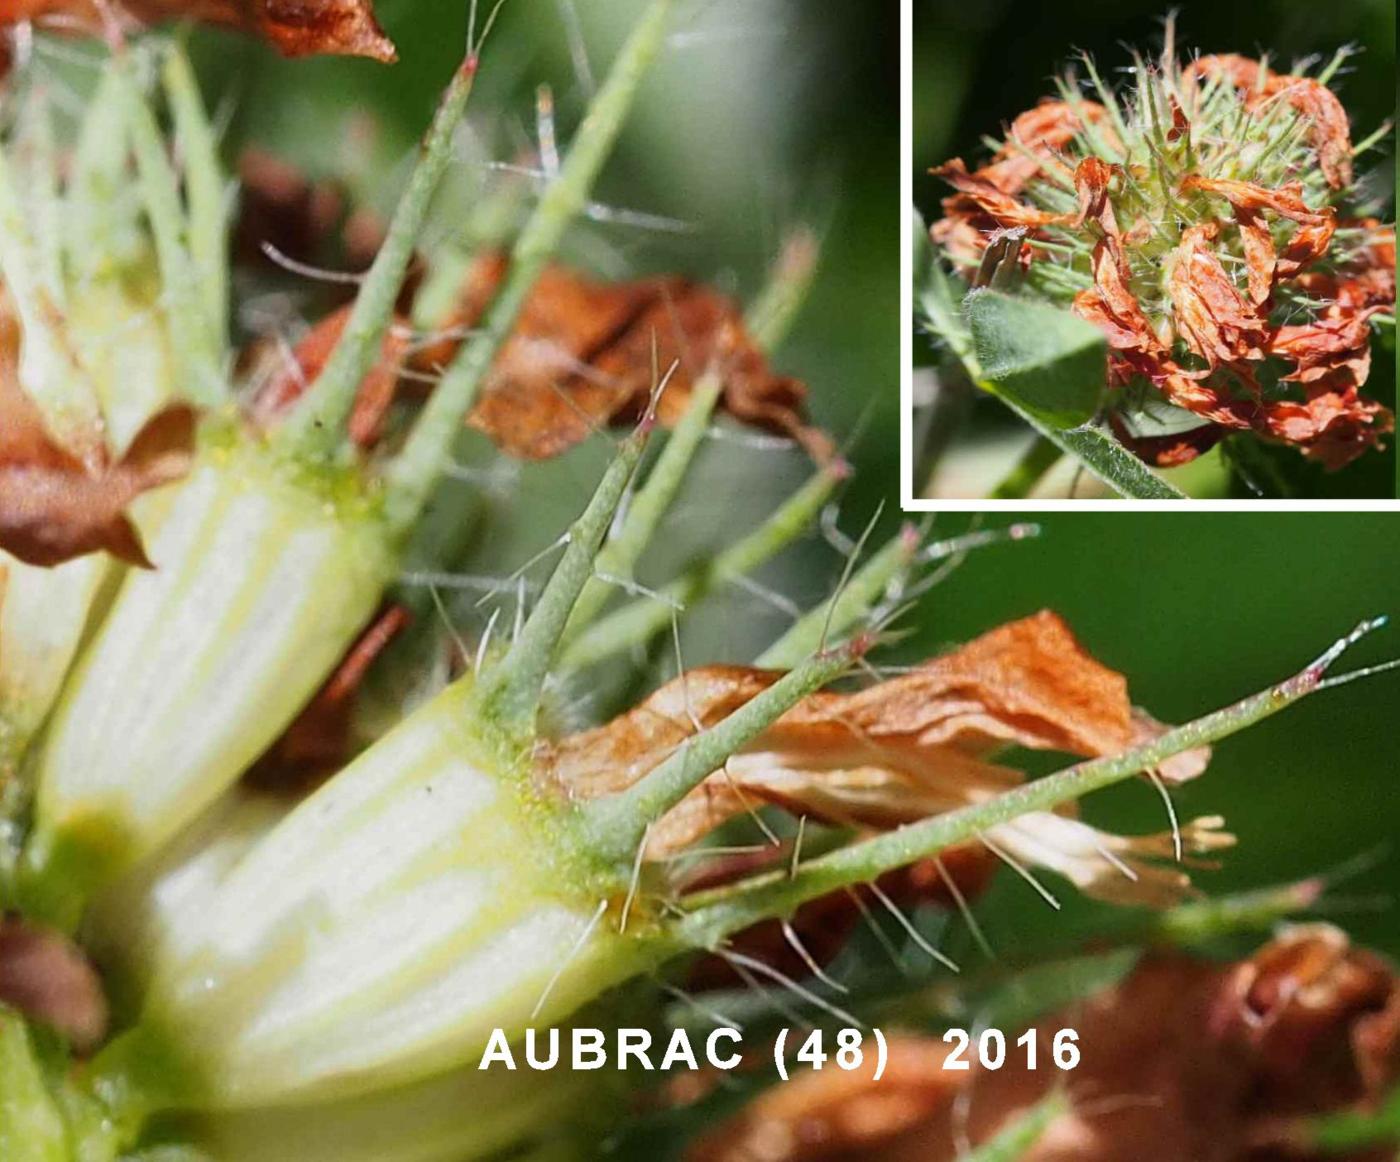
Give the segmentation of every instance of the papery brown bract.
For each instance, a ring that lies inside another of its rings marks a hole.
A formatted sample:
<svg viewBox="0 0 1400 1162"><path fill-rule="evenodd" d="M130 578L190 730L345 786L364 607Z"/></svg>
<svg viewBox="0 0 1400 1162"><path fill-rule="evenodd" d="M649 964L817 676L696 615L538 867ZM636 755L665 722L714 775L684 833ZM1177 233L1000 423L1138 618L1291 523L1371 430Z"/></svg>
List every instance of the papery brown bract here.
<svg viewBox="0 0 1400 1162"><path fill-rule="evenodd" d="M954 1073L942 1067L950 1047L939 1038L891 1034L891 1047L900 1046L895 1091L904 1100L881 1103L868 1071L807 1073L767 1092L693 1149L692 1162L830 1162L858 1157L873 1162L953 1162L971 1144L983 1143L1045 1096L1063 1075L1045 1066L1044 1056L1059 1029L1076 1029L1081 1060L1071 1075L1070 1111L1052 1121L1019 1162L1320 1162L1333 1156L1310 1143L1298 1119L1321 1113L1373 1109L1400 1077L1400 983L1392 966L1326 925L1291 928L1241 964L1223 966L1178 954L1148 954L1124 982L1036 1023L1042 1058L1036 1071L1027 1070L1023 1053L1008 1052L1004 1067ZM1393 1156L1392 1146L1344 1154L1353 1162L1380 1162Z"/></svg>
<svg viewBox="0 0 1400 1162"><path fill-rule="evenodd" d="M855 692L811 694L771 725L649 828L644 856L659 860L689 847L723 823L766 803L818 821L866 829L892 828L976 802L1021 784L1021 772L994 761L995 753L1010 745L1088 756L1114 754L1162 731L1154 720L1133 712L1124 678L1090 658L1057 615L1046 612L1006 625L910 671ZM660 689L634 709L602 727L563 739L540 754L542 773L575 799L592 799L630 787L702 729L719 721L779 680L780 672L713 666L692 670ZM1089 893L1120 900L1134 889L1121 864L1157 857L1156 839L1129 840L1118 863L1100 854L1119 840L1034 812L1011 827L993 829L997 838L1067 876ZM1169 779L1183 782L1203 770L1209 752L1196 750L1174 760ZM1165 889L1145 871L1142 902L1159 905ZM1101 853L1086 863L1085 844Z"/></svg>
<svg viewBox="0 0 1400 1162"><path fill-rule="evenodd" d="M741 421L794 438L821 461L831 458L830 440L801 419L806 390L798 381L774 374L746 330L736 305L711 289L675 276L603 284L560 266L550 266L539 276L489 373L469 422L510 454L533 460L558 455L609 423L633 423L646 408L658 376L677 366L657 404L658 420L669 425L681 416L700 377L713 370L723 382L722 408ZM506 258L492 254L477 260L467 273L454 315L441 326L451 332L474 327L506 272ZM450 361L455 345L445 341L420 352L415 364L430 375Z"/></svg>
<svg viewBox="0 0 1400 1162"><path fill-rule="evenodd" d="M289 57L323 54L356 55L392 63L397 52L376 21L370 0L111 0L110 4L91 0L0 0L0 24L28 21L58 31L84 30L91 33L120 34L122 24L142 25L171 20L193 20L230 27L261 36Z"/></svg>
<svg viewBox="0 0 1400 1162"><path fill-rule="evenodd" d="M49 566L101 549L133 565L150 567L136 530L125 510L140 494L184 477L191 463L195 435L195 413L187 404L166 407L143 426L118 462L96 466L83 462L50 435L39 410L8 373L0 372L0 547L29 564Z"/></svg>

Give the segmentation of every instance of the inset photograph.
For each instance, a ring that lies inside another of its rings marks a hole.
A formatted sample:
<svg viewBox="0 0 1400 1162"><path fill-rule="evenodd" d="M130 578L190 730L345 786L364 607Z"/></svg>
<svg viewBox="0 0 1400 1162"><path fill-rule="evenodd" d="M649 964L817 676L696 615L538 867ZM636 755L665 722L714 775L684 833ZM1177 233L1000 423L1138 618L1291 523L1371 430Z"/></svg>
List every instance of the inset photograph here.
<svg viewBox="0 0 1400 1162"><path fill-rule="evenodd" d="M915 375L904 418L912 436L905 499L1145 499L1379 500L1395 497L1394 6L1365 0L1341 0L1322 9L1291 0L1245 5L1186 3L1168 15L1155 0L1104 6L1080 0L1049 9L1025 0L985 6L914 0L913 93Z"/></svg>

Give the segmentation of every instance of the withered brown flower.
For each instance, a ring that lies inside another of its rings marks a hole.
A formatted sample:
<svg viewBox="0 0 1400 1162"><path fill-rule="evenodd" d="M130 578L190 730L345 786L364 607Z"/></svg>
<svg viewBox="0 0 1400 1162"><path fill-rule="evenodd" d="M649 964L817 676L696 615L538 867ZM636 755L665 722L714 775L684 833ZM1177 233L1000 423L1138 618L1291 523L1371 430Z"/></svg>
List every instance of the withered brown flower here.
<svg viewBox="0 0 1400 1162"><path fill-rule="evenodd" d="M0 547L29 564L49 566L102 549L131 564L150 567L137 531L125 511L140 494L184 477L193 455L195 412L185 404L170 405L147 422L118 461L89 463L75 455L49 433L41 412L19 386L13 374L0 367Z"/></svg>
<svg viewBox="0 0 1400 1162"><path fill-rule="evenodd" d="M1128 446L1159 466L1183 463L1237 430L1290 444L1327 468L1339 468L1380 443L1395 425L1389 409L1360 395L1369 373L1370 322L1394 309L1393 229L1359 213L1348 116L1337 97L1317 78L1275 72L1241 55L1203 57L1185 66L1166 54L1157 68L1141 64L1136 91L1115 95L1092 74L1101 103L1081 99L1072 77L1061 82L1061 97L1017 117L990 162L972 171L957 157L932 171L955 187L931 233L953 266L974 271L991 236L1012 227L1025 231L1020 257L1026 289L1068 307L1104 332L1108 346L1109 422ZM1154 434L1164 404L1176 410L1170 435Z"/></svg>
<svg viewBox="0 0 1400 1162"><path fill-rule="evenodd" d="M775 374L747 332L737 306L712 289L676 276L617 283L600 282L555 264L543 272L527 296L517 320L487 376L467 421L510 455L538 460L561 454L606 425L635 422L647 408L658 376L676 365L655 407L657 419L668 426L680 418L703 376L714 373L723 385L720 406L738 421L793 438L822 463L834 454L830 439L803 420L806 389L799 381ZM350 425L353 441L366 448L380 439L388 411L399 392L418 392L454 358L461 337L479 321L506 272L506 257L492 253L473 262L464 276L454 311L438 328L447 337L415 346L407 318L397 317L383 340L380 359L360 387ZM348 306L332 313L313 326L288 357L279 355L253 400L251 412L260 425L271 426L316 378L348 319Z"/></svg>
<svg viewBox="0 0 1400 1162"><path fill-rule="evenodd" d="M1372 1108L1400 1078L1400 981L1391 965L1325 924L1293 927L1241 963L1220 965L1177 953L1148 954L1123 983L1037 1022L1043 1039L1066 1027L1076 1029L1082 1058L1070 1077L1070 1106L1020 1158L1024 1162L1121 1162L1149 1158L1156 1162L1304 1162L1334 1157L1310 1142L1302 1119L1311 1114ZM1057 1069L1028 1070L1023 1056L1008 1054L1004 1067L956 1072L945 1068L951 1045L934 1036L894 1034L886 1077L875 1083L873 1067L808 1073L766 1093L692 1149L694 1162L836 1162L842 1160L953 1162L964 1143L980 1144L1008 1125L1061 1082ZM1356 1162L1381 1162L1394 1152L1385 1146L1344 1155Z"/></svg>
<svg viewBox="0 0 1400 1162"><path fill-rule="evenodd" d="M291 4L283 0L112 0L111 4L91 0L0 0L0 25L31 21L56 31L121 32L121 23L151 24L169 20L195 20L229 27L262 36L286 56L333 54L364 56L388 63L396 59L396 50L376 21L370 0L300 0ZM117 28L108 27L115 20Z"/></svg>
<svg viewBox="0 0 1400 1162"><path fill-rule="evenodd" d="M532 460L559 454L607 423L631 423L645 411L658 372L677 366L657 406L658 420L669 425L681 416L700 377L713 370L723 381L722 407L738 420L797 439L821 461L831 456L830 441L801 419L806 390L797 380L775 374L747 332L734 303L707 287L677 276L605 284L558 265L547 268L536 282L511 333L490 372L469 422L511 454ZM451 331L473 327L508 269L503 255L479 258L467 274L455 313L444 325ZM451 346L438 345L422 353L416 364L429 372L446 363Z"/></svg>

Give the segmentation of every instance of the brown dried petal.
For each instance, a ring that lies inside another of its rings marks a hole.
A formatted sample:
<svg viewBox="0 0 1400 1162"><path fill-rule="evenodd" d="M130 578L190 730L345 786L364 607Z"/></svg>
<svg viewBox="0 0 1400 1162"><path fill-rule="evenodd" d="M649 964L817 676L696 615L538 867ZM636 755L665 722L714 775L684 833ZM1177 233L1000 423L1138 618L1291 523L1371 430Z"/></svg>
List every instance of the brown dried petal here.
<svg viewBox="0 0 1400 1162"><path fill-rule="evenodd" d="M1000 148L990 163L978 170L977 174L1008 194L1015 194L1048 165L1055 164L1068 171L1068 167L1058 159L1059 152L1074 139L1086 120L1114 149L1122 146L1110 126L1103 124L1107 112L1102 106L1090 101L1081 102L1078 110L1062 101L1047 98L1034 108L1019 115L1010 126L1006 144Z"/></svg>
<svg viewBox="0 0 1400 1162"><path fill-rule="evenodd" d="M609 284L594 281L556 265L541 274L524 305L512 332L492 367L469 422L513 455L534 460L560 454L609 422L626 422L642 415L654 386L654 369L678 365L658 403L658 419L672 425L684 411L699 379L713 368L723 379L722 407L739 420L797 439L817 460L829 460L833 450L827 437L806 425L801 414L807 390L797 381L774 374L746 331L735 304L708 288L677 277ZM472 327L505 273L505 262L497 255L472 264L455 316L444 325L451 329ZM451 345L440 345L425 353L419 366L437 368L451 358Z"/></svg>
<svg viewBox="0 0 1400 1162"><path fill-rule="evenodd" d="M118 463L92 469L50 438L38 409L8 375L0 375L0 547L32 565L50 566L101 549L129 563L150 568L137 532L126 515L127 506L144 492L181 478L187 471L194 451L195 412L185 404L170 405L146 423Z"/></svg>
<svg viewBox="0 0 1400 1162"><path fill-rule="evenodd" d="M1360 398L1353 387L1342 391L1316 391L1303 403L1284 401L1269 405L1260 422L1266 431L1277 438L1299 446L1302 453L1330 470L1336 470L1347 465L1371 448L1380 446L1382 438L1394 430L1394 414L1376 401Z"/></svg>
<svg viewBox="0 0 1400 1162"><path fill-rule="evenodd" d="M1262 346L1267 340L1267 323L1254 305L1243 300L1210 244L1219 233L1218 223L1209 222L1189 227L1173 257L1168 279L1174 317L1179 332L1193 351L1207 360L1212 369L1226 363L1245 379L1247 374L1238 365L1243 361L1262 359Z"/></svg>
<svg viewBox="0 0 1400 1162"><path fill-rule="evenodd" d="M80 1052L93 1048L102 1039L107 1027L108 1009L99 977L77 946L56 932L35 927L13 916L0 917L0 1003L12 1007L28 1018L57 1030Z"/></svg>
<svg viewBox="0 0 1400 1162"><path fill-rule="evenodd" d="M1336 213L1330 206L1314 211L1303 201L1301 184L1293 182L1273 190L1246 182L1190 175L1181 184L1182 192L1198 190L1223 196L1235 209L1242 235L1249 268L1251 296L1256 304L1262 304L1268 296L1260 297L1263 274L1267 271L1271 277L1288 278L1327 252L1336 228ZM1299 228L1285 246L1282 255L1276 257L1272 237L1257 215L1264 209L1299 223Z"/></svg>
<svg viewBox="0 0 1400 1162"><path fill-rule="evenodd" d="M1339 99L1324 85L1314 79L1288 76L1272 77L1265 88L1270 97L1281 95L1311 123L1310 141L1317 153L1320 167L1329 185L1338 190L1350 186L1353 180L1352 147L1348 117Z"/></svg>
<svg viewBox="0 0 1400 1162"><path fill-rule="evenodd" d="M998 629L909 673L852 694L821 693L807 698L778 720L650 828L647 852L652 859L683 849L728 820L767 802L824 821L865 828L889 828L949 810L1020 785L1021 773L990 761L992 753L1008 744L1088 755L1117 752L1154 727L1132 713L1123 679L1085 654L1058 616L1045 612ZM631 786L701 729L714 724L771 685L780 674L736 667L709 667L687 673L609 725L565 739L541 758L548 776L577 798L594 798Z"/></svg>
<svg viewBox="0 0 1400 1162"><path fill-rule="evenodd" d="M1131 351L1165 358L1166 352L1132 291L1128 288L1121 250L1110 238L1096 243L1091 259L1095 288L1077 294L1073 306L1074 312L1103 331L1110 348L1115 351Z"/></svg>
<svg viewBox="0 0 1400 1162"><path fill-rule="evenodd" d="M1357 387L1365 383L1369 373L1370 355L1369 318L1378 308L1369 308L1358 312L1338 312L1313 323L1281 326L1269 339L1268 352L1297 364L1296 369L1285 379L1308 384L1328 376L1331 387Z"/></svg>
<svg viewBox="0 0 1400 1162"><path fill-rule="evenodd" d="M991 217L999 227L1024 226L1031 228L1067 224L1073 220L1072 216L1057 214L1030 206L998 187L996 182L981 174L968 173L964 162L959 157L929 171L948 182L973 206ZM970 207L958 199L950 199L954 211L965 210ZM951 208L945 200L945 210Z"/></svg>
<svg viewBox="0 0 1400 1162"><path fill-rule="evenodd" d="M1302 184L1295 182L1273 189L1247 182L1224 179L1213 179L1194 174L1186 177L1180 185L1183 192L1198 190L1219 195L1236 207L1254 210L1269 210L1297 222L1307 224L1321 224L1336 215L1330 206L1314 211L1302 200Z"/></svg>
<svg viewBox="0 0 1400 1162"><path fill-rule="evenodd" d="M142 24L174 20L194 20L233 28L262 36L288 57L322 54L355 55L392 63L397 52L376 21L370 0L114 0L110 5L91 0L0 0L0 24L31 21L63 30L81 28L93 33L107 32L107 21L125 17Z"/></svg>
<svg viewBox="0 0 1400 1162"><path fill-rule="evenodd" d="M1089 157L1080 162L1075 171L1074 182L1078 203L1078 214L1074 224L1078 226L1089 220L1095 221L1110 239L1119 240L1120 233L1108 193L1108 186L1114 174L1120 172L1120 167L1108 164L1097 158Z"/></svg>
<svg viewBox="0 0 1400 1162"><path fill-rule="evenodd" d="M1400 984L1391 966L1323 925L1290 930L1241 964L1225 967L1179 955L1147 956L1124 982L1037 1024L1038 1041L1045 1047L1063 1027L1077 1030L1081 1060L1073 1075L1070 1111L1053 1122L1020 1162L1236 1162L1249 1158L1320 1162L1331 1156L1288 1139L1282 1132L1296 1117L1372 1106L1400 1074ZM691 1158L712 1162L832 1162L859 1157L870 1162L952 1162L971 1144L984 1143L1061 1082L1053 1069L1026 1070L1024 1056L1010 1054L999 1070L972 1069L955 1075L941 1066L948 1047L940 1038L893 1035L914 1066L903 1076L915 1090L905 1109L854 1127L825 1112L857 1108L871 1086L865 1076L822 1070L770 1090L696 1147ZM1378 1162L1394 1152L1383 1148L1347 1156Z"/></svg>
<svg viewBox="0 0 1400 1162"><path fill-rule="evenodd" d="M1137 436L1126 428L1116 416L1111 418L1115 432L1121 442L1142 460L1157 467L1166 468L1176 467L1189 463L1212 448L1230 433L1229 428L1218 424L1205 424L1185 432L1153 437Z"/></svg>
<svg viewBox="0 0 1400 1162"><path fill-rule="evenodd" d="M1268 301L1271 294L1277 266L1277 254L1269 227L1257 211L1244 208L1236 208L1236 215L1247 266L1248 282L1251 302L1257 307L1261 307Z"/></svg>
<svg viewBox="0 0 1400 1162"><path fill-rule="evenodd" d="M945 1067L951 1047L933 1039L900 1034L889 1038L887 1068L879 1081L875 1081L876 1055L868 1053L860 1066L850 1071L832 1069L804 1072L787 1083L769 1088L740 1114L696 1143L686 1155L690 1162L821 1162L874 1156L866 1153L902 1131L915 1127L949 1103L962 1086L961 1075Z"/></svg>

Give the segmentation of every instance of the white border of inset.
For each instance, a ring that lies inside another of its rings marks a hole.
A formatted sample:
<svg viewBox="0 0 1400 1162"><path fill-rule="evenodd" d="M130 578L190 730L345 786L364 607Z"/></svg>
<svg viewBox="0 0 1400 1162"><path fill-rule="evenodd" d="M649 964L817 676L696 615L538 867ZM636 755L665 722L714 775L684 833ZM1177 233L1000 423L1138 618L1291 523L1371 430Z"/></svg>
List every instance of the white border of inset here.
<svg viewBox="0 0 1400 1162"><path fill-rule="evenodd" d="M1322 499L1307 501L1228 499L1172 501L1101 498L1077 500L1063 499L1020 499L1016 500L916 498L914 490L912 424L914 332L913 275L913 6L921 0L900 0L900 262L902 323L900 345L900 505L904 512L1023 512L1074 511L1269 512L1400 512L1400 499Z"/></svg>

